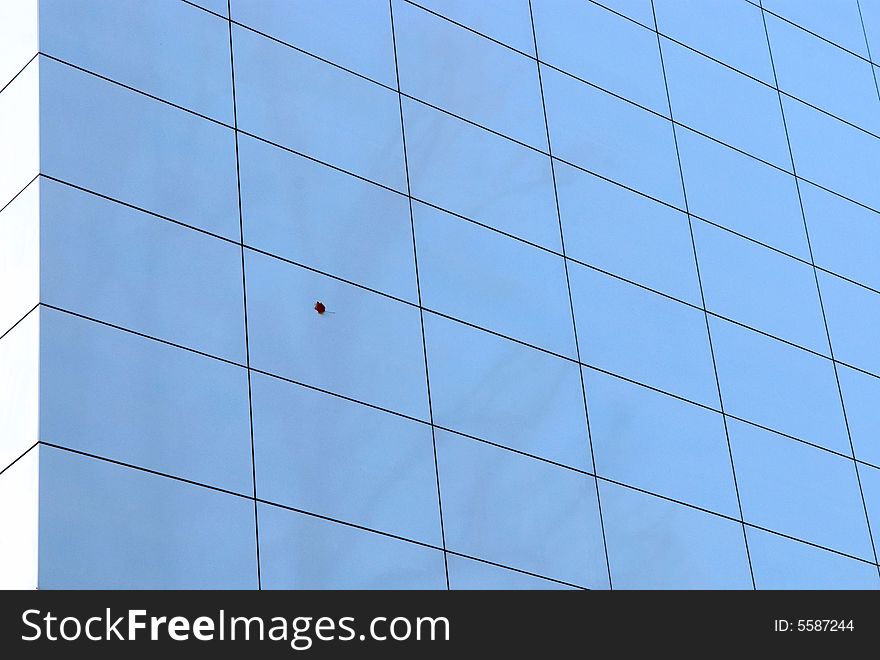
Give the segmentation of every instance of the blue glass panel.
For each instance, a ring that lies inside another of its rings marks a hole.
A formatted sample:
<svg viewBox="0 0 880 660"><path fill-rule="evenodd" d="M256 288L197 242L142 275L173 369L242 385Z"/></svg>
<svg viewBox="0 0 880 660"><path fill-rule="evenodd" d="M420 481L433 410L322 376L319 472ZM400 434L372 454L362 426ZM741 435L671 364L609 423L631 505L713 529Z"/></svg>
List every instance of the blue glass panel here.
<svg viewBox="0 0 880 660"><path fill-rule="evenodd" d="M805 2L801 0L762 0L764 9L779 15L800 26L860 55L867 56L857 0L836 0L832 2ZM865 6L872 2L864 2Z"/></svg>
<svg viewBox="0 0 880 660"><path fill-rule="evenodd" d="M546 156L414 101L404 99L404 110L410 180L414 197L548 248L558 250L560 246L558 222L550 163Z"/></svg>
<svg viewBox="0 0 880 660"><path fill-rule="evenodd" d="M880 290L880 261L876 258L880 250L880 216L875 212L805 182L801 182L800 187L815 263L820 267L865 284Z"/></svg>
<svg viewBox="0 0 880 660"><path fill-rule="evenodd" d="M419 310L414 307L267 256L246 251L250 361L252 367L299 381L422 419L429 419ZM326 306L327 313L318 314L314 308L319 301Z"/></svg>
<svg viewBox="0 0 880 660"><path fill-rule="evenodd" d="M694 129L785 169L791 170L790 157L776 91L722 65L664 38L662 42L663 53L674 119Z"/></svg>
<svg viewBox="0 0 880 660"><path fill-rule="evenodd" d="M877 138L788 97L782 97L797 173L807 179L877 209L880 208L880 188L875 184L880 177L880 142Z"/></svg>
<svg viewBox="0 0 880 660"><path fill-rule="evenodd" d="M651 0L602 0L595 3L641 23L653 30L655 23Z"/></svg>
<svg viewBox="0 0 880 660"><path fill-rule="evenodd" d="M853 460L848 459L735 420L728 420L728 426L744 518L748 522L858 557L873 560L873 554Z"/></svg>
<svg viewBox="0 0 880 660"><path fill-rule="evenodd" d="M469 0L419 0L415 3L481 33L489 36L523 52L534 55L534 44L528 0L483 0L476 2Z"/></svg>
<svg viewBox="0 0 880 660"><path fill-rule="evenodd" d="M788 93L857 125L875 132L880 128L880 103L871 70L871 64L772 15L767 15L767 25L780 89Z"/></svg>
<svg viewBox="0 0 880 660"><path fill-rule="evenodd" d="M653 31L615 14L596 4L579 0L532 0L540 60L664 115L668 115L668 105L656 35Z"/></svg>
<svg viewBox="0 0 880 660"><path fill-rule="evenodd" d="M46 58L40 58L40 132L41 172L236 240L240 237L236 180L234 135L231 130Z"/></svg>
<svg viewBox="0 0 880 660"><path fill-rule="evenodd" d="M252 387L256 470L259 498L436 545L442 545L432 437L430 426L260 374L252 374Z"/></svg>
<svg viewBox="0 0 880 660"><path fill-rule="evenodd" d="M850 448L832 363L827 359L717 318L710 317L710 324L725 412L840 452L849 454Z"/></svg>
<svg viewBox="0 0 880 660"><path fill-rule="evenodd" d="M715 0L709 3L704 0L655 0L654 4L657 15L658 28L660 32L730 66L770 84L774 84L773 74L760 7L742 0Z"/></svg>
<svg viewBox="0 0 880 660"><path fill-rule="evenodd" d="M582 361L586 363L707 405L718 406L718 398L704 315L702 311L575 264L569 268Z"/></svg>
<svg viewBox="0 0 880 660"><path fill-rule="evenodd" d="M406 190L398 94L245 29L236 26L233 31L238 119L239 128L400 191Z"/></svg>
<svg viewBox="0 0 880 660"><path fill-rule="evenodd" d="M876 374L880 374L880 345L878 345L876 329L880 326L880 294L821 271L819 277L825 311L835 358L841 361L861 368Z"/></svg>
<svg viewBox="0 0 880 660"><path fill-rule="evenodd" d="M880 378L851 369L839 364L837 369L850 432L856 458L880 467L880 408L877 404L880 399Z"/></svg>
<svg viewBox="0 0 880 660"><path fill-rule="evenodd" d="M584 369L590 416L590 427L597 472L600 476L735 517L739 514L723 420L719 414L593 370Z"/></svg>
<svg viewBox="0 0 880 660"><path fill-rule="evenodd" d="M479 561L450 554L447 558L449 570L450 588L458 590L568 590L574 588L564 584Z"/></svg>
<svg viewBox="0 0 880 660"><path fill-rule="evenodd" d="M859 561L803 543L753 528L747 528L750 557L757 589L880 589L880 581L876 567L869 563Z"/></svg>
<svg viewBox="0 0 880 660"><path fill-rule="evenodd" d="M40 440L245 494L252 495L251 451L247 375L245 369L49 309L41 310Z"/></svg>
<svg viewBox="0 0 880 660"><path fill-rule="evenodd" d="M437 432L437 446L447 547L451 550L593 589L607 587L607 575L595 485L592 477L445 432ZM541 497L535 497L536 489L540 489Z"/></svg>
<svg viewBox="0 0 880 660"><path fill-rule="evenodd" d="M582 390L577 364L429 313L424 316L434 422L438 425L581 469L590 470L591 464Z"/></svg>
<svg viewBox="0 0 880 660"><path fill-rule="evenodd" d="M246 136L240 136L241 189L245 244L348 280L354 281L415 303L418 299L413 254L412 228L408 201L404 196Z"/></svg>
<svg viewBox="0 0 880 660"><path fill-rule="evenodd" d="M193 4L226 17L228 16L228 4L227 0L186 0Z"/></svg>
<svg viewBox="0 0 880 660"><path fill-rule="evenodd" d="M267 589L446 589L444 561L442 551L260 503L259 508L260 538L260 558L262 586Z"/></svg>
<svg viewBox="0 0 880 660"><path fill-rule="evenodd" d="M685 129L677 130L689 208L693 214L793 255L809 260L809 254L795 180L792 176Z"/></svg>
<svg viewBox="0 0 880 660"><path fill-rule="evenodd" d="M394 2L396 40L401 91L427 102L537 148L547 151L547 141L537 68L535 61L406 2Z"/></svg>
<svg viewBox="0 0 880 660"><path fill-rule="evenodd" d="M617 589L707 589L716 588L751 589L752 585L741 523L733 521L600 480L600 491L613 587Z"/></svg>
<svg viewBox="0 0 880 660"><path fill-rule="evenodd" d="M41 187L41 297L44 302L240 363L245 362L245 342L240 250L238 246L52 181L44 180Z"/></svg>
<svg viewBox="0 0 880 660"><path fill-rule="evenodd" d="M232 0L231 5L233 20L270 35L287 43L385 84L396 88L390 12L388 2L379 0Z"/></svg>
<svg viewBox="0 0 880 660"><path fill-rule="evenodd" d="M848 121L875 132L880 128L880 102L874 82L870 63L816 37L772 15L767 15L767 26L780 89Z"/></svg>
<svg viewBox="0 0 880 660"><path fill-rule="evenodd" d="M671 123L667 120L545 66L541 70L553 152L555 156L679 207L683 208L681 185Z"/></svg>
<svg viewBox="0 0 880 660"><path fill-rule="evenodd" d="M564 263L562 258L416 202L413 207L419 262L419 272L423 306L575 359L576 351Z"/></svg>
<svg viewBox="0 0 880 660"><path fill-rule="evenodd" d="M874 547L876 551L880 551L880 538L877 536L880 531L880 469L870 467L863 465L858 466L862 489L863 494L874 540Z"/></svg>
<svg viewBox="0 0 880 660"><path fill-rule="evenodd" d="M42 52L66 61L231 125L233 120L231 75L228 22L178 0L154 0L148 3L113 0L91 0L87 2L72 2L65 0L40 0L40 47Z"/></svg>
<svg viewBox="0 0 880 660"><path fill-rule="evenodd" d="M700 305L700 295L687 216L683 213L638 194L560 162L555 162L556 178L567 256L691 303Z"/></svg>
<svg viewBox="0 0 880 660"><path fill-rule="evenodd" d="M256 589L257 575L253 501L56 449L40 447L40 551L39 588L44 589Z"/></svg>
<svg viewBox="0 0 880 660"><path fill-rule="evenodd" d="M828 343L812 265L801 262L708 224L697 222L693 228L700 262L701 279L707 307L710 311L818 352L828 354Z"/></svg>

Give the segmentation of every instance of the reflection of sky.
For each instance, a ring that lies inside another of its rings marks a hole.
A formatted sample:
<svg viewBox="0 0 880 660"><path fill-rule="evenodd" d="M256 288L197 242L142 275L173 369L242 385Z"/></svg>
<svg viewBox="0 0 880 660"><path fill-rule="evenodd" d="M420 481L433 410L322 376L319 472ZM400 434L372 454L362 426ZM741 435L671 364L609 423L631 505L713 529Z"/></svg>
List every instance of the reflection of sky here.
<svg viewBox="0 0 880 660"><path fill-rule="evenodd" d="M39 439L54 446L40 448L42 586L255 586L258 522L262 587L625 587L880 586L868 522L880 525L880 419L875 411L880 371L872 320L880 314L876 219L880 99L864 39L880 39L880 15L866 10L864 32L854 0L829 13L820 3L724 2L579 0L386 2L233 0L231 26L225 0L132 2L43 0L40 20L41 56L0 93L0 129L2 208L39 170L45 175L0 212L0 280L32 283L2 294L2 334L39 301L45 304L0 339L0 470ZM31 56L27 40L0 40L0 89ZM40 147L34 132L37 73L40 93ZM35 412L38 339L41 410ZM235 52L235 103L233 107L230 44ZM315 314L317 299L333 314Z"/></svg>

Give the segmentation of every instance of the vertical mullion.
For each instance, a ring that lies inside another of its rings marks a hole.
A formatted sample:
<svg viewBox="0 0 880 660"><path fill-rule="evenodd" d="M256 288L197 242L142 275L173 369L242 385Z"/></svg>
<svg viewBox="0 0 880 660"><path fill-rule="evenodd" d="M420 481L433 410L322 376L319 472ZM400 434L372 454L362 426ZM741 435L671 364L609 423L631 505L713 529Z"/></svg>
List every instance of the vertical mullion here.
<svg viewBox="0 0 880 660"><path fill-rule="evenodd" d="M448 562L448 556L446 546L442 501L436 438L436 430L434 424L424 319L424 310L421 297L415 228L406 142L406 137L403 107L403 97L401 91L393 12L393 0L389 0L389 9L397 91L400 117L402 142L407 192L413 247L413 254L422 340L428 404L432 439L438 505L443 552L446 586L448 591L450 588Z"/></svg>
<svg viewBox="0 0 880 660"><path fill-rule="evenodd" d="M701 299L701 304L704 315L707 335L721 413L727 444L730 463L739 512L739 521L742 527L743 536L753 589L756 588L742 506L726 415L725 411L712 338L708 312L706 308L705 297L701 276L692 219L689 209L686 187L677 136L677 127L673 114L663 54L661 37L657 24L656 13L653 0L651 0L652 12L654 20L654 31L657 39L658 49L666 94L671 125L682 189L683 197L693 251L694 260Z"/></svg>
<svg viewBox="0 0 880 660"><path fill-rule="evenodd" d="M835 360L829 327L821 292L821 288L812 248L800 187L800 183L796 170L782 98L782 93L779 88L778 81L766 19L765 12L761 0L759 0L770 62L774 77L774 83L778 98L780 111L794 177L810 259L815 281L817 294L829 349L829 353L834 373L845 426L849 442L854 469L865 516L865 519L874 557L874 564L880 574L876 544L875 544L858 466L839 376L837 361Z"/></svg>
<svg viewBox="0 0 880 660"><path fill-rule="evenodd" d="M245 267L245 252L243 230L243 218L241 198L241 184L239 154L239 134L237 126L237 110L235 80L235 71L233 45L233 35L231 15L231 0L227 0L227 20L229 32L232 101L233 105L233 123L236 169L237 200L238 206L240 237L239 243L241 258L242 286L246 359L246 365L248 393L248 407L253 489L251 498L254 506L254 524L256 551L256 561L258 589L262 589L260 555L259 527L255 461L255 451L251 375L249 345L247 303L247 291Z"/></svg>
<svg viewBox="0 0 880 660"><path fill-rule="evenodd" d="M559 229L561 254L563 262L575 343L577 363L582 393L589 451L594 475L594 483L596 490L597 504L608 578L609 582L609 589L613 589L613 585L601 501L598 479L598 474L592 442L590 422L582 360L581 359L569 273L568 260L565 249L563 227L562 223L551 143L541 71L541 63L538 51L538 46L531 0L529 0L530 19L535 50L535 59L537 70L547 142L547 155L550 161L550 165L558 225Z"/></svg>

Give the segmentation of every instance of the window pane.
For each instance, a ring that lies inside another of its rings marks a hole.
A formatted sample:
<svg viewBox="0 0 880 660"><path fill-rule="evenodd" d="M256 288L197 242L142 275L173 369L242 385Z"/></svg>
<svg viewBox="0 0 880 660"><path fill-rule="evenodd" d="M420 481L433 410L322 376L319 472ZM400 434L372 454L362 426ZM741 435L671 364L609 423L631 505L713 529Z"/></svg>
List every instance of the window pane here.
<svg viewBox="0 0 880 660"><path fill-rule="evenodd" d="M395 31L402 92L410 95L542 150L547 151L547 141L537 68L535 61L406 2L395 2Z"/></svg>
<svg viewBox="0 0 880 660"><path fill-rule="evenodd" d="M416 303L417 294L409 204L405 196L338 171L242 134L239 139L244 237L247 245Z"/></svg>
<svg viewBox="0 0 880 660"><path fill-rule="evenodd" d="M415 219L422 301L426 307L575 359L576 352L564 262L561 257L536 248L421 204L415 203L413 209Z"/></svg>
<svg viewBox="0 0 880 660"><path fill-rule="evenodd" d="M717 390L706 329L706 321L702 311L577 265L571 265L570 276L582 359L585 363L707 405L718 406Z"/></svg>
<svg viewBox="0 0 880 660"><path fill-rule="evenodd" d="M236 26L233 30L236 76L236 93L239 128L397 190L406 191L398 94L245 29Z"/></svg>
<svg viewBox="0 0 880 660"><path fill-rule="evenodd" d="M40 4L40 51L231 125L233 120L231 74L228 22L178 0L154 0L148 3L93 0L87 2L62 0L42 0ZM221 13L226 13L225 2Z"/></svg>
<svg viewBox="0 0 880 660"><path fill-rule="evenodd" d="M721 415L614 377L585 368L590 418L590 427L597 473L601 476L662 495L735 517L739 515L724 425Z"/></svg>
<svg viewBox="0 0 880 660"><path fill-rule="evenodd" d="M867 56L857 0L837 0L833 2L804 2L800 0L763 0L764 10L775 13L824 38L861 55ZM867 2L862 4L870 5L873 3Z"/></svg>
<svg viewBox="0 0 880 660"><path fill-rule="evenodd" d="M866 370L880 375L880 347L877 342L876 328L880 325L880 294L825 273L819 273L821 289L835 358L841 361Z"/></svg>
<svg viewBox="0 0 880 660"><path fill-rule="evenodd" d="M390 14L388 3L379 0L231 0L233 20L253 28L287 43L385 84L396 88Z"/></svg>
<svg viewBox="0 0 880 660"><path fill-rule="evenodd" d="M40 438L56 444L251 496L253 488L247 376L245 369L50 309L41 310L41 379Z"/></svg>
<svg viewBox="0 0 880 660"><path fill-rule="evenodd" d="M832 361L717 318L710 317L710 324L725 412L845 454L851 453L842 412Z"/></svg>
<svg viewBox="0 0 880 660"><path fill-rule="evenodd" d="M238 246L48 180L42 182L42 269L41 292L43 301L69 310L240 363L245 361L244 315L241 276L241 254Z"/></svg>
<svg viewBox="0 0 880 660"><path fill-rule="evenodd" d="M257 589L257 575L253 501L49 447L40 448L40 561L39 589Z"/></svg>
<svg viewBox="0 0 880 660"><path fill-rule="evenodd" d="M880 589L880 580L875 566L780 536L749 527L747 531L749 540L749 551L757 589Z"/></svg>
<svg viewBox="0 0 880 660"><path fill-rule="evenodd" d="M694 304L700 304L700 295L687 216L683 213L619 186L557 161L555 167L560 207L565 236L565 247L567 256Z"/></svg>
<svg viewBox="0 0 880 660"><path fill-rule="evenodd" d="M559 230L550 161L546 156L414 101L404 99L404 111L410 180L414 197L553 250L560 250Z"/></svg>
<svg viewBox="0 0 880 660"><path fill-rule="evenodd" d="M810 260L795 178L686 129L677 131L690 213L793 255Z"/></svg>
<svg viewBox="0 0 880 660"><path fill-rule="evenodd" d="M437 432L437 445L447 546L451 550L593 589L607 587L607 576L595 486L591 477L445 432ZM541 497L534 497L536 489L540 489Z"/></svg>
<svg viewBox="0 0 880 660"><path fill-rule="evenodd" d="M880 208L880 188L875 184L880 176L880 140L788 97L782 97L797 173L805 178L874 208Z"/></svg>
<svg viewBox="0 0 880 660"><path fill-rule="evenodd" d="M545 66L541 69L553 154L558 157L683 209L681 184L671 125L669 121Z"/></svg>
<svg viewBox="0 0 880 660"><path fill-rule="evenodd" d="M701 270L701 278L708 310L818 352L828 355L828 343L812 266L776 252L705 223L696 223L694 230Z"/></svg>
<svg viewBox="0 0 880 660"><path fill-rule="evenodd" d="M745 521L864 559L874 559L853 460L839 456L734 420L729 420L728 425Z"/></svg>
<svg viewBox="0 0 880 660"><path fill-rule="evenodd" d="M795 26L772 15L767 15L767 27L780 89L856 125L876 132L880 126L880 102L874 82L870 63L818 38Z"/></svg>
<svg viewBox="0 0 880 660"><path fill-rule="evenodd" d="M838 365L838 373L848 422L856 457L880 467L880 407L876 405L880 398L880 378L851 369L842 365Z"/></svg>
<svg viewBox="0 0 880 660"><path fill-rule="evenodd" d="M664 38L662 44L674 120L787 170L792 168L776 91L722 65Z"/></svg>
<svg viewBox="0 0 880 660"><path fill-rule="evenodd" d="M252 387L258 497L263 499L436 545L442 545L431 428L427 425L260 374L252 374Z"/></svg>
<svg viewBox="0 0 880 660"><path fill-rule="evenodd" d="M591 463L581 383L577 364L429 313L424 316L434 421L438 425L584 470L591 470Z"/></svg>
<svg viewBox="0 0 880 660"><path fill-rule="evenodd" d="M774 81L760 7L742 0L715 0L709 3L704 0L655 0L654 4L657 15L658 28L661 33L684 43L741 71L772 85Z"/></svg>
<svg viewBox="0 0 880 660"><path fill-rule="evenodd" d="M818 266L880 290L880 261L875 257L880 251L880 214L802 181L800 187L815 261Z"/></svg>
<svg viewBox="0 0 880 660"><path fill-rule="evenodd" d="M528 0L483 0L476 2L469 0L419 0L418 4L481 33L489 36L523 52L534 55L534 44L530 17Z"/></svg>
<svg viewBox="0 0 880 660"><path fill-rule="evenodd" d="M429 418L424 365L424 354L419 313L417 308L252 251L246 251L250 359L252 367L425 420ZM323 303L328 313L318 314L314 308L317 302Z"/></svg>
<svg viewBox="0 0 880 660"><path fill-rule="evenodd" d="M237 241L240 236L237 194L234 136L231 130L48 59L40 58L41 172Z"/></svg>
<svg viewBox="0 0 880 660"><path fill-rule="evenodd" d="M655 33L594 3L577 0L538 0L532 2L540 59L545 62L664 115L668 115L668 105L656 37Z"/></svg>
<svg viewBox="0 0 880 660"><path fill-rule="evenodd" d="M490 564L450 554L448 558L450 589L469 590L568 590L573 588L566 585Z"/></svg>
<svg viewBox="0 0 880 660"><path fill-rule="evenodd" d="M752 589L741 523L733 521L600 480L600 491L613 587L619 589Z"/></svg>
<svg viewBox="0 0 880 660"><path fill-rule="evenodd" d="M260 558L262 586L267 589L446 589L443 555L441 551L261 503L259 507L260 537Z"/></svg>

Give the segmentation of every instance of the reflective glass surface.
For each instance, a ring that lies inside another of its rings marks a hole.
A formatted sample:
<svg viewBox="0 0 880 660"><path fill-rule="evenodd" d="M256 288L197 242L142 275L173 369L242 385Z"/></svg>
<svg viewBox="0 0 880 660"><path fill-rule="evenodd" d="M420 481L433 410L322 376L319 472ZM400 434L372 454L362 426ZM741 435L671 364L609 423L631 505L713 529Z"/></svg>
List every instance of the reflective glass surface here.
<svg viewBox="0 0 880 660"><path fill-rule="evenodd" d="M0 586L93 587L542 589L571 588L878 588L877 561L869 532L880 533L880 302L880 97L877 89L880 18L876 3L853 0L481 0L20 0L0 5L0 471L39 439L45 442L0 477L0 520L22 543L0 545ZM7 502L28 503L11 517Z"/></svg>
<svg viewBox="0 0 880 660"><path fill-rule="evenodd" d="M546 150L547 144L536 62L404 1L395 2L395 30L400 72L401 91L539 149ZM436 57L441 50L445 57Z"/></svg>
<svg viewBox="0 0 880 660"><path fill-rule="evenodd" d="M600 481L600 492L613 586L617 589L678 589L723 588L746 589L752 587L742 528L740 523L621 486Z"/></svg>
<svg viewBox="0 0 880 660"><path fill-rule="evenodd" d="M39 585L46 589L104 588L256 588L257 580L253 501L50 447L40 448Z"/></svg>
<svg viewBox="0 0 880 660"><path fill-rule="evenodd" d="M440 546L441 536L431 430L430 426L261 374L254 374L252 381L254 418L254 436L258 493L260 498Z"/></svg>
<svg viewBox="0 0 880 660"><path fill-rule="evenodd" d="M598 367L706 405L717 406L718 398L704 315L702 311L584 267L574 265L569 271L582 360L589 365Z"/></svg>
<svg viewBox="0 0 880 660"><path fill-rule="evenodd" d="M592 477L516 454L447 432L437 432L438 463L443 489L446 544L451 550L531 572L535 572L579 586L595 588L607 587L607 575L594 481ZM538 487L542 496L533 496Z"/></svg>
<svg viewBox="0 0 880 660"><path fill-rule="evenodd" d="M41 301L240 363L245 361L244 312L241 285L241 253L237 246L56 182L46 180L41 183Z"/></svg>
<svg viewBox="0 0 880 660"><path fill-rule="evenodd" d="M470 327L433 314L425 314L426 344L431 385L432 407L435 424L574 467L589 470L591 466L581 383L576 363Z"/></svg>
<svg viewBox="0 0 880 660"><path fill-rule="evenodd" d="M247 373L242 368L51 309L41 311L41 337L43 345L40 374L40 440L249 495L253 490L247 398ZM150 442L139 441L146 435Z"/></svg>
<svg viewBox="0 0 880 660"><path fill-rule="evenodd" d="M773 429L845 454L851 453L833 366L830 360L720 319L709 317L721 391L726 412Z"/></svg>
<svg viewBox="0 0 880 660"><path fill-rule="evenodd" d="M728 426L745 521L863 559L874 559L856 474L855 463L851 460L735 420L729 420Z"/></svg>
<svg viewBox="0 0 880 660"><path fill-rule="evenodd" d="M231 125L233 120L228 22L178 0L155 0L149 4L125 0L41 0L40 43L41 52Z"/></svg>
<svg viewBox="0 0 880 660"><path fill-rule="evenodd" d="M446 588L443 555L441 551L261 503L259 510L261 550L260 561L262 584L265 589L442 589Z"/></svg>
<svg viewBox="0 0 880 660"><path fill-rule="evenodd" d="M368 291L252 251L245 253L248 296L250 363L252 367L422 419L429 418L419 309ZM319 314L314 308L319 301L329 313Z"/></svg>

